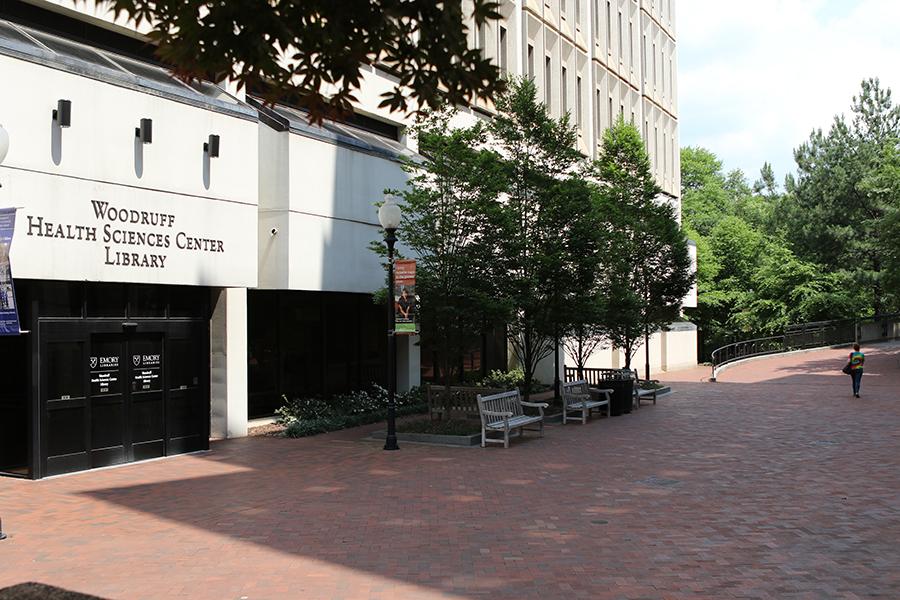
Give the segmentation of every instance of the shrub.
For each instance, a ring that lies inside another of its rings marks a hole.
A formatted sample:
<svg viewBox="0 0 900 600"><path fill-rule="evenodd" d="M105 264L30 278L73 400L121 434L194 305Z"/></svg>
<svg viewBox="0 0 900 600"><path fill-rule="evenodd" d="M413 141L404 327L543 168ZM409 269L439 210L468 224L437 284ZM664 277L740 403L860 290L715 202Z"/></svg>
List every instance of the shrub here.
<svg viewBox="0 0 900 600"><path fill-rule="evenodd" d="M483 387L501 388L508 390L522 386L525 382L525 377L524 372L520 367L509 371L493 370L480 382Z"/></svg>
<svg viewBox="0 0 900 600"><path fill-rule="evenodd" d="M304 437L377 422L387 419L387 408L374 412L352 415L336 416L303 420L295 420L288 424L284 432L284 436L294 438ZM425 412L428 407L423 404L412 404L396 408L396 416L398 417Z"/></svg>
<svg viewBox="0 0 900 600"><path fill-rule="evenodd" d="M284 405L276 411L278 423L286 426L284 435L288 437L302 437L376 422L387 418L388 396L387 390L374 384L371 391L355 391L348 394L337 395L328 400L319 397L309 398L294 398L289 400L283 395ZM396 409L397 416L420 413L427 409L423 390L417 387L409 391L395 395Z"/></svg>
<svg viewBox="0 0 900 600"><path fill-rule="evenodd" d="M288 426L295 421L310 421L360 415L386 410L388 405L388 391L375 383L370 391L355 391L348 394L337 395L327 400L320 397L287 399L283 394L284 405L276 411L277 423ZM425 404L424 390L417 387L409 391L395 394L395 400L397 408Z"/></svg>

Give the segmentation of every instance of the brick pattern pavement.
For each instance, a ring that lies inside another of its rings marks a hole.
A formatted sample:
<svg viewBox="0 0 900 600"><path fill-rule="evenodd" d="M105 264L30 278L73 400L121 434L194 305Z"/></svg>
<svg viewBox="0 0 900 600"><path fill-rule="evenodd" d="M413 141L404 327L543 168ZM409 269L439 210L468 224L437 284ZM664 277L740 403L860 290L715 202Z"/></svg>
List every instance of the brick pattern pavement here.
<svg viewBox="0 0 900 600"><path fill-rule="evenodd" d="M548 426L545 439L516 440L510 448L466 449L403 444L401 452L385 453L359 429L299 440L257 438L216 442L211 452L34 482L0 478L0 515L10 539L0 543L0 587L31 580L118 600L147 598L238 599L308 598L312 599L557 598L623 599L740 598L900 598L900 402L900 348L886 346L869 350L861 400L851 398L848 378L839 373L844 351L824 351L749 363L727 370L718 383L700 383L708 369L667 375L677 392L631 414L581 425Z"/></svg>

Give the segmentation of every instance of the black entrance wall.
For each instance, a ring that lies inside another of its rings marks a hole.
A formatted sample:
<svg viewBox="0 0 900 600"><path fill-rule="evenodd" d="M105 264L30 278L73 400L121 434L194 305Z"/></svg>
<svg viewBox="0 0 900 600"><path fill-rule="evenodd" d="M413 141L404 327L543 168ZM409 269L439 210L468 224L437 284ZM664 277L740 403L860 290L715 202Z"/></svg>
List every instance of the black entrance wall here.
<svg viewBox="0 0 900 600"><path fill-rule="evenodd" d="M248 290L248 381L249 395L248 410L250 418L269 416L282 405L281 395L301 397L327 396L370 388L373 382L385 386L387 344L386 337L386 319L384 306L374 304L371 294L329 292Z"/></svg>
<svg viewBox="0 0 900 600"><path fill-rule="evenodd" d="M17 280L17 295L21 306L29 307L21 328L30 330L26 337L30 409L28 450L31 477L39 477L209 448L209 289L190 287Z"/></svg>

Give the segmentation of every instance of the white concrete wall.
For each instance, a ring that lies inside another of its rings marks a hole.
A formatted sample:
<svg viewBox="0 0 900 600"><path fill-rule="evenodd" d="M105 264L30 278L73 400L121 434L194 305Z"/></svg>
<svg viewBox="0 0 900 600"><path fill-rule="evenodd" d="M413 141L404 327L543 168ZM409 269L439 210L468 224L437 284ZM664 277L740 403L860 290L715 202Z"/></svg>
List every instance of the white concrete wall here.
<svg viewBox="0 0 900 600"><path fill-rule="evenodd" d="M276 132L260 124L260 220L259 224L260 288L371 293L383 284L383 274L378 257L367 248L371 242L380 238L375 202L380 201L386 188L403 188L407 177L397 161L291 132ZM271 234L272 227L279 229L276 235Z"/></svg>
<svg viewBox="0 0 900 600"><path fill-rule="evenodd" d="M253 120L225 114L18 59L0 56L0 71L5 81L28 82L27 93L0 94L0 117L10 136L10 151L0 169L0 184L4 185L3 205L20 207L12 252L16 277L72 280L153 282L174 284L251 286L256 284L255 230L246 226L256 216L258 191L256 166L257 126ZM93 200L107 202L114 207L173 215L174 223L154 226L143 223L112 223L95 215ZM114 229L169 236L168 247L103 242L105 225ZM165 255L164 265L147 268L107 264L116 252ZM179 248L178 234L222 241L221 252L197 251ZM61 129L51 118L59 98L72 101L72 126ZM97 227L96 240L73 238L67 227L63 238L57 236L55 225ZM141 118L153 119L153 144L141 144L134 135ZM221 135L221 155L210 159L202 149L210 134ZM28 229L30 215L33 223L53 224L53 235L38 235L39 229Z"/></svg>
<svg viewBox="0 0 900 600"><path fill-rule="evenodd" d="M696 328L692 323L684 322L672 323L669 330L655 333L649 338L651 377L656 378L655 374L695 367L697 363L697 343ZM624 368L626 360L623 351L607 347L599 347L589 359L586 366L590 368ZM639 375L644 377L645 361L645 346L641 343L632 359L631 367L638 369ZM564 364L571 367L576 365L573 359L567 355Z"/></svg>
<svg viewBox="0 0 900 600"><path fill-rule="evenodd" d="M247 290L243 288L225 288L212 291L213 312L210 327L210 362L211 438L229 438L246 436L248 419L248 382L247 378L248 350L247 327Z"/></svg>

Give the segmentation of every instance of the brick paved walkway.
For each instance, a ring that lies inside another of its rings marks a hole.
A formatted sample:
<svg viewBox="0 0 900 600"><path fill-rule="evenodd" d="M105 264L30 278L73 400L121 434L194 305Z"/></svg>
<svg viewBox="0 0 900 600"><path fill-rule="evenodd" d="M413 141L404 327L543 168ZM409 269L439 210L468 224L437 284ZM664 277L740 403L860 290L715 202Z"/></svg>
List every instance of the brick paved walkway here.
<svg viewBox="0 0 900 600"><path fill-rule="evenodd" d="M724 373L719 383L698 383L710 373L706 369L671 375L677 392L631 415L579 425L549 428L545 438L515 443L511 449L458 449L405 444L401 452L384 453L358 430L300 440L248 439L216 443L209 453L36 482L0 479L0 515L10 538L0 544L0 587L31 579L113 599L164 598L256 599L609 598L900 598L900 347L869 349L861 400L850 398L848 378L839 373L844 351L824 351L744 364Z"/></svg>

